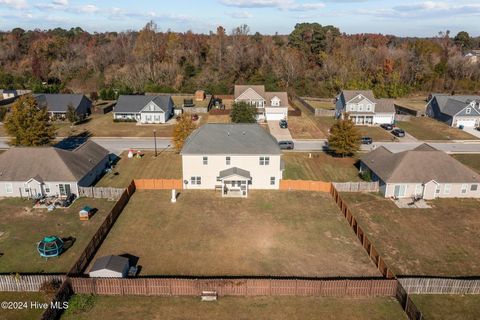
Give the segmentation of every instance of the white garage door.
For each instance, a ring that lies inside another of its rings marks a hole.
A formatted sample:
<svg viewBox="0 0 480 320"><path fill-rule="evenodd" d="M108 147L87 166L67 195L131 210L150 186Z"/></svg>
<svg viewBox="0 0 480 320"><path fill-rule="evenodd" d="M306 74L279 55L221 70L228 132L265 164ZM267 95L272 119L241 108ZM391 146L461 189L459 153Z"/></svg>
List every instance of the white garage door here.
<svg viewBox="0 0 480 320"><path fill-rule="evenodd" d="M457 127L460 127L462 125L467 128L471 128L475 127L475 119L458 119L457 122Z"/></svg>
<svg viewBox="0 0 480 320"><path fill-rule="evenodd" d="M378 115L374 117L374 123L379 124L391 124L393 123L392 118L392 116L378 116Z"/></svg>
<svg viewBox="0 0 480 320"><path fill-rule="evenodd" d="M266 120L269 121L278 121L284 119L285 119L285 117L283 113L267 113L266 116Z"/></svg>

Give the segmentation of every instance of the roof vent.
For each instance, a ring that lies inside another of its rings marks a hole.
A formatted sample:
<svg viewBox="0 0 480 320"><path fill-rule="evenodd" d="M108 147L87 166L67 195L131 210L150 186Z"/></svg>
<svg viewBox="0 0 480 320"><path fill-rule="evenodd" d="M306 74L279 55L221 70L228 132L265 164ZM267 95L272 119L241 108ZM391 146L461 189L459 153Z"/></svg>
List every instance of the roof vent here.
<svg viewBox="0 0 480 320"><path fill-rule="evenodd" d="M227 135L230 136L230 132L228 131L227 130Z"/></svg>
<svg viewBox="0 0 480 320"><path fill-rule="evenodd" d="M246 135L246 132L244 131L243 130L242 135Z"/></svg>

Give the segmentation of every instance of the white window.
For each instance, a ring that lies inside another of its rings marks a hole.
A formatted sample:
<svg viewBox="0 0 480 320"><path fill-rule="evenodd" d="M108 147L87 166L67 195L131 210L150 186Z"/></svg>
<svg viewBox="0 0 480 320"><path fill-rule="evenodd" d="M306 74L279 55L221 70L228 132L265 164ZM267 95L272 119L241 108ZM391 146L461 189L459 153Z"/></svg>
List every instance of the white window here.
<svg viewBox="0 0 480 320"><path fill-rule="evenodd" d="M346 109L348 110L349 109L351 111L355 111L356 109L355 110L355 105L351 104L352 105L348 105L350 106Z"/></svg>
<svg viewBox="0 0 480 320"><path fill-rule="evenodd" d="M366 107L366 111L371 111L371 106L369 103Z"/></svg>
<svg viewBox="0 0 480 320"><path fill-rule="evenodd" d="M271 177L270 180L270 185L275 185L275 182L276 178L275 177Z"/></svg>
<svg viewBox="0 0 480 320"><path fill-rule="evenodd" d="M50 193L51 189L50 190L50 186L51 185L47 184L45 186L45 191L46 193Z"/></svg>
<svg viewBox="0 0 480 320"><path fill-rule="evenodd" d="M201 177L197 176L198 177L191 177L191 184L194 185L201 185Z"/></svg>
<svg viewBox="0 0 480 320"><path fill-rule="evenodd" d="M468 186L467 184L462 184L461 189L461 193L464 194L467 192Z"/></svg>
<svg viewBox="0 0 480 320"><path fill-rule="evenodd" d="M467 108L466 110L466 114L470 114L471 112L471 108Z"/></svg>
<svg viewBox="0 0 480 320"><path fill-rule="evenodd" d="M259 159L259 163L261 166L266 165L264 166L269 165L269 162L270 158L268 157L260 157Z"/></svg>
<svg viewBox="0 0 480 320"><path fill-rule="evenodd" d="M445 184L444 187L444 194L448 195L449 194L451 193L451 189L452 185L450 184Z"/></svg>
<svg viewBox="0 0 480 320"><path fill-rule="evenodd" d="M227 156L226 159L226 165L230 165L231 163L231 157Z"/></svg>
<svg viewBox="0 0 480 320"><path fill-rule="evenodd" d="M478 185L476 184L472 184L470 190L473 191L477 191L478 187Z"/></svg>
<svg viewBox="0 0 480 320"><path fill-rule="evenodd" d="M436 188L435 192L436 194L440 194L441 189L440 191L440 185L437 185Z"/></svg>
<svg viewBox="0 0 480 320"><path fill-rule="evenodd" d="M208 157L204 156L203 159L203 165L208 165Z"/></svg>
<svg viewBox="0 0 480 320"><path fill-rule="evenodd" d="M5 183L5 192L8 193L13 193L13 184L11 183Z"/></svg>
<svg viewBox="0 0 480 320"><path fill-rule="evenodd" d="M359 105L358 107L358 111L363 111L363 105Z"/></svg>

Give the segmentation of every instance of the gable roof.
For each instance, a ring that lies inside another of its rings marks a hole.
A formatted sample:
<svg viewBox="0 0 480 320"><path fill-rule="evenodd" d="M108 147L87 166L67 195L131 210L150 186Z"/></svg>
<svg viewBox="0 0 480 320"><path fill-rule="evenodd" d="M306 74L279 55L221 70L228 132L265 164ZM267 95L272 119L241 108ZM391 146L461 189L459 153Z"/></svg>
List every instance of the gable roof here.
<svg viewBox="0 0 480 320"><path fill-rule="evenodd" d="M395 107L394 100L392 99L377 99L373 102L377 103L375 105L375 112L378 113L384 113L382 112L389 113L394 113L395 111Z"/></svg>
<svg viewBox="0 0 480 320"><path fill-rule="evenodd" d="M284 107L289 106L288 96L287 92L265 92L265 94L264 96L266 101L266 105L267 107L271 106L271 100L275 97L276 97L281 100L280 106Z"/></svg>
<svg viewBox="0 0 480 320"><path fill-rule="evenodd" d="M468 106L471 101L476 101L480 103L480 96L468 95L454 95L456 96L441 94L432 94L432 99L435 98L439 109L441 113L448 115L453 116ZM480 106L475 110L480 113Z"/></svg>
<svg viewBox="0 0 480 320"><path fill-rule="evenodd" d="M167 112L169 108L169 105L173 105L173 101L170 96L164 95L157 95L153 96L145 95L120 95L114 110L115 113L125 112L129 112L136 113L140 112L148 103L153 102L165 112Z"/></svg>
<svg viewBox="0 0 480 320"><path fill-rule="evenodd" d="M368 99L374 103L375 103L375 97L372 90L343 90L341 94L344 96L345 102L346 103L357 97L359 95L361 95Z"/></svg>
<svg viewBox="0 0 480 320"><path fill-rule="evenodd" d="M287 92L265 92L265 85L235 85L234 90L234 98L235 100L244 94L247 90L251 89L261 96L265 101L265 106L270 108L272 98L276 97L281 100L281 107L285 107L289 106L288 96Z"/></svg>
<svg viewBox="0 0 480 320"><path fill-rule="evenodd" d="M265 92L265 86L263 85L235 85L234 88L234 99L236 99L246 91L249 89L251 89L264 98Z"/></svg>
<svg viewBox="0 0 480 320"><path fill-rule="evenodd" d="M72 105L75 110L84 112L91 107L91 102L88 98L81 94L35 94L34 97L37 101L38 105L42 107L47 107L48 111L55 112L67 112L69 105Z"/></svg>
<svg viewBox="0 0 480 320"><path fill-rule="evenodd" d="M182 155L241 155L280 155L281 151L275 138L258 124L206 124L195 130L186 140L181 152Z"/></svg>
<svg viewBox="0 0 480 320"><path fill-rule="evenodd" d="M397 153L392 153L383 146L376 149L365 156L360 160L373 172L386 183L425 183L434 180L440 183L480 183L480 175L444 152L436 149L427 144L423 144L414 149Z"/></svg>
<svg viewBox="0 0 480 320"><path fill-rule="evenodd" d="M79 181L99 164L109 153L107 150L90 140L73 150L66 150L54 147L21 147L11 148L0 155L0 181L20 181L25 182L32 178L38 181Z"/></svg>
<svg viewBox="0 0 480 320"><path fill-rule="evenodd" d="M233 175L235 175L243 177L247 179L251 179L251 176L249 171L241 169L236 167L233 167L222 171L220 171L219 176L220 179L223 179Z"/></svg>
<svg viewBox="0 0 480 320"><path fill-rule="evenodd" d="M98 258L94 263L90 271L91 272L102 270L104 270L104 269L113 271L121 273L125 270L125 266L130 264L129 263L129 259L125 257L111 255Z"/></svg>

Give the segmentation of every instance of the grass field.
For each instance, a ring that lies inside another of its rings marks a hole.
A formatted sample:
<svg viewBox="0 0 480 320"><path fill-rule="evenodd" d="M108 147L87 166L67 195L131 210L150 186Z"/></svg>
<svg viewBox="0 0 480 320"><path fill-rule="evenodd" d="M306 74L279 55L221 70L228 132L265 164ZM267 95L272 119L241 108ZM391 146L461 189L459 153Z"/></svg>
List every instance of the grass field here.
<svg viewBox="0 0 480 320"><path fill-rule="evenodd" d="M399 209L392 201L374 194L346 193L342 195L355 216L388 264L394 271L398 275L464 276L480 274L480 240L478 236L480 220L479 210L480 206L480 199L438 199L430 202L432 209Z"/></svg>
<svg viewBox="0 0 480 320"><path fill-rule="evenodd" d="M306 102L310 105L315 108L329 110L333 110L335 109L335 105L332 99L325 99L325 101L312 100L308 100L308 99L304 101Z"/></svg>
<svg viewBox="0 0 480 320"><path fill-rule="evenodd" d="M0 313L0 319L5 320L13 320L36 319L40 319L44 309L38 308L31 308L30 302L47 303L51 302L51 297L46 294L38 292L0 292L0 302L27 302L27 308L20 310L4 309L3 307Z"/></svg>
<svg viewBox="0 0 480 320"><path fill-rule="evenodd" d="M182 319L203 320L219 319L228 320L267 319L284 320L343 319L372 320L389 319L394 320L407 319L396 299L375 297L369 298L341 298L319 297L220 297L217 302L202 303L198 297L127 297L97 296L92 308L85 312L76 312L69 310L62 316L61 320L101 319L105 320L116 319L149 319L178 320Z"/></svg>
<svg viewBox="0 0 480 320"><path fill-rule="evenodd" d="M416 138L420 140L468 140L472 140L478 139L466 132L456 128L451 127L437 120L426 117L417 117L419 118L412 117L410 121L399 121L396 125L404 130Z"/></svg>
<svg viewBox="0 0 480 320"><path fill-rule="evenodd" d="M374 143L378 141L392 141L394 138L394 136L386 130L382 129L381 127L373 126L372 127L366 126L357 126L356 128L361 136L367 136L372 138Z"/></svg>
<svg viewBox="0 0 480 320"><path fill-rule="evenodd" d="M361 181L358 174L358 169L354 166L358 159L352 158L339 158L333 157L324 153L311 153L312 157L310 158L308 153L287 153L282 156L285 163L285 170L283 174L283 179L304 180L314 180L334 182L338 182Z"/></svg>
<svg viewBox="0 0 480 320"><path fill-rule="evenodd" d="M409 97L399 98L395 100L395 104L415 110L420 111L425 111L427 102L426 100L426 96L421 95L423 96L413 96Z"/></svg>
<svg viewBox="0 0 480 320"><path fill-rule="evenodd" d="M281 275L326 276L379 276L378 272L340 214L329 194L314 192L251 191L247 199L223 198L212 191L183 191L176 203L170 203L170 190L160 191L137 191L114 226L97 254L97 258L108 254L129 254L138 257L144 275Z"/></svg>
<svg viewBox="0 0 480 320"><path fill-rule="evenodd" d="M20 272L33 272L37 273L44 272L55 273L68 271L79 256L91 238L103 221L110 208L113 207L113 203L105 200L80 198L68 209L57 209L50 213L45 210L30 209L33 202L17 198L8 198L0 200L0 252L4 255L0 255L0 273ZM50 235L55 235L62 238L74 237L75 241L72 246L59 257L46 260L40 257L36 248L37 242ZM86 205L99 209L90 221L79 221L78 211Z"/></svg>
<svg viewBox="0 0 480 320"><path fill-rule="evenodd" d="M424 314L425 319L461 320L475 320L480 319L480 295L410 295L410 296L416 305Z"/></svg>
<svg viewBox="0 0 480 320"><path fill-rule="evenodd" d="M202 101L196 101L194 95L172 95L172 99L176 107L182 107L184 104L184 100L186 99L193 100L193 105L194 103L195 107L207 108L211 98L210 94Z"/></svg>
<svg viewBox="0 0 480 320"><path fill-rule="evenodd" d="M453 154L452 156L457 160L468 166L474 170L480 173L480 154Z"/></svg>
<svg viewBox="0 0 480 320"><path fill-rule="evenodd" d="M112 171L112 172L106 174L96 185L100 187L119 187L117 188L127 187L133 179L155 179L182 179L182 169L181 156L173 151L161 151L156 158L153 152L149 151L144 153L143 157L139 159L136 158L128 159L127 152L122 153L119 160Z"/></svg>

